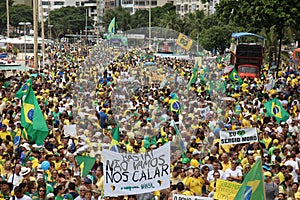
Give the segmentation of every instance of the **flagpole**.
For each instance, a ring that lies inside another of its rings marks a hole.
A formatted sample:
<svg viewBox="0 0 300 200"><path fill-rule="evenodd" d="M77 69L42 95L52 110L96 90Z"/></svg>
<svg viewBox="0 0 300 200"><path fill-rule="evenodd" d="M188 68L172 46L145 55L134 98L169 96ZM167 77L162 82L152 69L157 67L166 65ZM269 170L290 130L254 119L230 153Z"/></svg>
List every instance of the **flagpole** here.
<svg viewBox="0 0 300 200"><path fill-rule="evenodd" d="M260 166L260 168L262 172L262 180L264 180L264 177L262 165L262 157L258 158L261 159ZM262 186L263 184L263 190L264 192L263 191L264 199L265 200L266 200L266 196L265 187L265 183L263 182Z"/></svg>
<svg viewBox="0 0 300 200"><path fill-rule="evenodd" d="M151 2L152 4L151 0L149 2L149 51L151 48Z"/></svg>

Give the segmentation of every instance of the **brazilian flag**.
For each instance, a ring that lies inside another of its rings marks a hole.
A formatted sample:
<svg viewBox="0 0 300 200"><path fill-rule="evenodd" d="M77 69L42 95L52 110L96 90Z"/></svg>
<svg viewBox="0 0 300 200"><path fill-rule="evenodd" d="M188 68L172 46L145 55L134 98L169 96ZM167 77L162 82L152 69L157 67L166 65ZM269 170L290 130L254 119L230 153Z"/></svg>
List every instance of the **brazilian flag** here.
<svg viewBox="0 0 300 200"><path fill-rule="evenodd" d="M230 74L229 77L232 81L237 81L240 86L243 82L243 81L240 76L239 76L237 71L235 70L237 69L233 69Z"/></svg>
<svg viewBox="0 0 300 200"><path fill-rule="evenodd" d="M264 103L264 107L266 108L266 116L273 116L275 117L277 122L279 123L281 122L285 122L289 117L290 116L288 112L283 108L281 103L280 102L277 98L275 98L271 100Z"/></svg>
<svg viewBox="0 0 300 200"><path fill-rule="evenodd" d="M22 87L16 92L15 97L19 98L20 99L24 96L26 96L28 94L32 87L32 79L28 79L24 85L22 85Z"/></svg>
<svg viewBox="0 0 300 200"><path fill-rule="evenodd" d="M85 156L76 156L75 158L77 162L77 163L80 167L81 171L81 177L87 176L92 168L93 168L94 164L96 160L96 158Z"/></svg>
<svg viewBox="0 0 300 200"><path fill-rule="evenodd" d="M242 184L240 188L235 196L234 200L242 200L240 199L247 200L251 200L249 199L256 200L265 200L264 184L262 166L261 158L259 158L247 174L244 179Z"/></svg>
<svg viewBox="0 0 300 200"><path fill-rule="evenodd" d="M41 110L33 90L30 88L23 102L21 112L21 124L24 128L28 135L29 141L31 141L38 145L42 145L44 141L47 136L49 131L43 114Z"/></svg>
<svg viewBox="0 0 300 200"><path fill-rule="evenodd" d="M170 111L173 111L171 112L175 111L176 113L180 113L181 109L182 111L182 106L180 102L177 100L172 100L171 98L170 103Z"/></svg>

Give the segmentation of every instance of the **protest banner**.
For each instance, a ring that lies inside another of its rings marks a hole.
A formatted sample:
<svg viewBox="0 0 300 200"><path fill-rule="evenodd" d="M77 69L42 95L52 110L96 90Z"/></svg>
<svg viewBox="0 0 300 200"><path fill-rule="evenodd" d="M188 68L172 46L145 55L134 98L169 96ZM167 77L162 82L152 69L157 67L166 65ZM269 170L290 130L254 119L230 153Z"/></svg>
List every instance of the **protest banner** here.
<svg viewBox="0 0 300 200"><path fill-rule="evenodd" d="M118 153L107 150L103 150L102 155L103 155L104 173L104 196L119 195L125 195L145 193L163 189L170 187L170 143L166 143L161 147L152 151L147 152L144 154L140 154Z"/></svg>
<svg viewBox="0 0 300 200"><path fill-rule="evenodd" d="M206 106L205 108L199 108L200 114L201 117L205 119L209 116L210 112L210 106Z"/></svg>
<svg viewBox="0 0 300 200"><path fill-rule="evenodd" d="M225 200L233 200L235 196L236 192L237 193L241 186L241 184L224 180L220 179L217 179L216 186L216 190L214 194L214 199Z"/></svg>
<svg viewBox="0 0 300 200"><path fill-rule="evenodd" d="M73 137L76 137L77 134L76 129L76 124L73 124L69 125L64 125L64 133L65 135L69 135Z"/></svg>
<svg viewBox="0 0 300 200"><path fill-rule="evenodd" d="M220 144L222 145L233 144L248 143L253 142L257 142L258 140L257 132L255 128L251 128L249 129L244 129L225 131L220 131Z"/></svg>
<svg viewBox="0 0 300 200"><path fill-rule="evenodd" d="M204 197L198 196L188 196L176 194L174 194L172 200L213 200L213 198Z"/></svg>

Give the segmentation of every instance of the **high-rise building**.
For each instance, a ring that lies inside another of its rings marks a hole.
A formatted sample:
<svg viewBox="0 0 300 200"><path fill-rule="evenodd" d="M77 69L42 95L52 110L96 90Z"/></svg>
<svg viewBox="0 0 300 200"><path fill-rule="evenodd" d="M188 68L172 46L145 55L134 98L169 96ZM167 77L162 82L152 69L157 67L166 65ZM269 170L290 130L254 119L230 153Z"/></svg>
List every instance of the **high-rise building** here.
<svg viewBox="0 0 300 200"><path fill-rule="evenodd" d="M184 16L185 14L193 12L197 10L205 10L203 11L207 14L213 14L215 11L215 6L221 1L219 0L210 0L209 2L203 3L202 4L201 0L175 0L174 4L176 7L176 11L180 16Z"/></svg>

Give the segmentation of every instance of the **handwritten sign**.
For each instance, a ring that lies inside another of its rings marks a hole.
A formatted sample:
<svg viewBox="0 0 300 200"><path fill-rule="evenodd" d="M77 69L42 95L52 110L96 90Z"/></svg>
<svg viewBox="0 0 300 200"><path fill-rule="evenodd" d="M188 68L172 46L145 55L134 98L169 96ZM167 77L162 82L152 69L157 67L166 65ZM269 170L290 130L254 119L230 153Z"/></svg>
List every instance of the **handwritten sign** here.
<svg viewBox="0 0 300 200"><path fill-rule="evenodd" d="M197 196L188 196L176 194L174 194L172 199L175 200L213 200L212 198Z"/></svg>
<svg viewBox="0 0 300 200"><path fill-rule="evenodd" d="M217 179L216 186L216 192L214 194L214 199L225 200L233 200L235 196L236 192L237 193L241 186L241 184L234 182L232 182L220 179Z"/></svg>
<svg viewBox="0 0 300 200"><path fill-rule="evenodd" d="M220 131L220 144L222 145L233 144L248 143L253 142L257 142L258 140L257 132L255 128L251 128L249 129L244 129L225 131Z"/></svg>
<svg viewBox="0 0 300 200"><path fill-rule="evenodd" d="M69 135L75 137L76 137L76 124L71 124L73 125L64 125L64 133L65 135Z"/></svg>
<svg viewBox="0 0 300 200"><path fill-rule="evenodd" d="M200 112L200 116L205 119L209 116L210 112L210 107L208 106L204 108L200 108L199 110Z"/></svg>
<svg viewBox="0 0 300 200"><path fill-rule="evenodd" d="M166 143L161 147L152 151L147 152L144 154L138 154L118 153L107 150L104 149L102 153L103 157L104 169L104 196L119 195L125 195L145 193L163 189L170 187L170 143Z"/></svg>

